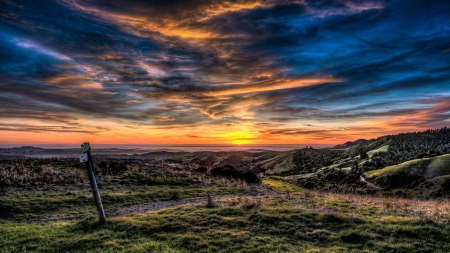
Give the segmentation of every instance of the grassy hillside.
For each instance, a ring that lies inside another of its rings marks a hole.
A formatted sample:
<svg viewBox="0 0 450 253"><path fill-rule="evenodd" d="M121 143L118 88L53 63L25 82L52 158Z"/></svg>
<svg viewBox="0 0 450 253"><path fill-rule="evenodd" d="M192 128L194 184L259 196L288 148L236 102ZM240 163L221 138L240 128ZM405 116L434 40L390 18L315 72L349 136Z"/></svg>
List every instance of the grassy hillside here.
<svg viewBox="0 0 450 253"><path fill-rule="evenodd" d="M268 175L288 176L315 177L321 180L325 179L340 183L347 176L353 176L342 174L343 171L349 174L354 174L376 170L388 167L388 170L402 170L399 164L417 159L428 158L450 153L450 129L446 128L436 130L429 130L421 132L407 133L380 137L376 139L368 140L358 140L340 145L333 148L319 149L306 148L285 152L281 152L273 157L259 161L258 164L265 170ZM418 176L423 176L421 172L426 173L425 178L429 178L450 173L443 171L448 161L439 160L435 160L426 171L417 171ZM414 166L418 162L414 161L409 165ZM423 169L424 166L420 165L418 169ZM420 163L425 163L429 160L424 160ZM415 173L408 172L409 176ZM334 176L338 180L333 180Z"/></svg>
<svg viewBox="0 0 450 253"><path fill-rule="evenodd" d="M444 128L433 130L428 130L421 132L405 133L380 137L363 144L352 146L346 150L346 156L355 157L363 153L367 153L370 157L370 162L364 164L364 170L366 171L383 168L389 166L416 159L436 156L450 153L450 128Z"/></svg>
<svg viewBox="0 0 450 253"><path fill-rule="evenodd" d="M389 147L389 145L384 145L378 148L367 152L367 154L369 157L370 159L374 154L382 152L387 152Z"/></svg>
<svg viewBox="0 0 450 253"><path fill-rule="evenodd" d="M448 196L450 193L450 154L429 158L416 159L393 166L389 166L385 168L364 173L364 175L368 180L376 185L390 189L398 189L403 188L408 195L413 196L429 197L432 196Z"/></svg>
<svg viewBox="0 0 450 253"><path fill-rule="evenodd" d="M293 159L294 151L286 151L288 152L283 152L279 154L274 157L262 161L258 163L266 172L266 173L270 175L273 174L279 174L283 172L289 171L294 169L295 164L294 166Z"/></svg>
<svg viewBox="0 0 450 253"><path fill-rule="evenodd" d="M365 176L369 178L384 176L400 175L404 175L406 176L411 175L424 177L425 179L429 179L434 178L439 176L450 175L450 154L429 158L417 159L402 163L397 165L389 166L385 168L364 173Z"/></svg>

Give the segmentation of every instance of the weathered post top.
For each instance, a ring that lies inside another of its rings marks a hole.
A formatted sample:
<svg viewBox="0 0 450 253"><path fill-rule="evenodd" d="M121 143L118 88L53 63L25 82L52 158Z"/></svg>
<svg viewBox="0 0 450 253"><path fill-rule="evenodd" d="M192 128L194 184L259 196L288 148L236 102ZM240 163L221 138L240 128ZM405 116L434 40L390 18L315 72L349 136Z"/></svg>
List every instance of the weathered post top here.
<svg viewBox="0 0 450 253"><path fill-rule="evenodd" d="M85 142L81 145L82 151L82 153L85 153L90 150L90 147L89 142Z"/></svg>

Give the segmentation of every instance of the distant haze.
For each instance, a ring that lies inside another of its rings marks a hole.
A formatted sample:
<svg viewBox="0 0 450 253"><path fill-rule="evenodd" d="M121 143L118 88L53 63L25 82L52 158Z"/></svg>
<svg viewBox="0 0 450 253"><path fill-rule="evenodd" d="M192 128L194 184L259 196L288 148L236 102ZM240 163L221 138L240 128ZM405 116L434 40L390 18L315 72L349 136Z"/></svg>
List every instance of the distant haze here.
<svg viewBox="0 0 450 253"><path fill-rule="evenodd" d="M131 145L133 144L127 145L101 144L91 144L92 149L109 149L113 148L120 149L129 149L147 151L184 151L188 152L209 151L217 152L222 151L261 151L265 150L278 151L286 151L294 149L301 149L306 147L321 148L332 147L333 145L312 144L270 145ZM30 146L43 148L48 149L67 149L80 148L80 145L74 145L48 144L46 145L28 145ZM16 145L0 145L0 148L6 148L21 147Z"/></svg>

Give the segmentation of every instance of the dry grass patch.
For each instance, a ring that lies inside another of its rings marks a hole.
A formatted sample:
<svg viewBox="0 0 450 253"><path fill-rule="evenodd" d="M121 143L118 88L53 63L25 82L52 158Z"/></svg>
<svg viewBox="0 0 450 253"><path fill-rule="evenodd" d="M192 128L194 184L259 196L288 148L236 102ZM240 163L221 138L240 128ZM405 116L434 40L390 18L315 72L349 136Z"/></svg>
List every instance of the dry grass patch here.
<svg viewBox="0 0 450 253"><path fill-rule="evenodd" d="M322 212L351 212L355 214L360 214L363 212L371 212L375 214L380 212L385 215L396 213L394 214L413 216L417 217L424 221L430 221L445 224L450 223L450 199L433 199L429 200L415 199L411 199L396 197L391 197L367 195L346 194L308 191L303 198L297 198L297 207Z"/></svg>

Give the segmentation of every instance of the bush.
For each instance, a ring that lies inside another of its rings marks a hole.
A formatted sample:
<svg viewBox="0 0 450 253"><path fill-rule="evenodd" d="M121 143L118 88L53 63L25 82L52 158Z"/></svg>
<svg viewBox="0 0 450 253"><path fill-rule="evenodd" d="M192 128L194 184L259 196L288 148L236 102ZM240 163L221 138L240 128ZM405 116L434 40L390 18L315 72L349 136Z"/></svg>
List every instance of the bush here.
<svg viewBox="0 0 450 253"><path fill-rule="evenodd" d="M326 170L321 172L317 174L318 178L329 181L338 182L344 180L348 175L346 172L340 169L329 169L331 170Z"/></svg>
<svg viewBox="0 0 450 253"><path fill-rule="evenodd" d="M175 192L172 192L171 200L177 200L181 199L181 194L177 191L173 191Z"/></svg>
<svg viewBox="0 0 450 253"><path fill-rule="evenodd" d="M252 209L256 209L260 208L261 204L261 203L260 199L255 200L253 199L254 200L245 199L245 201L243 205L242 206L243 208L248 210Z"/></svg>
<svg viewBox="0 0 450 253"><path fill-rule="evenodd" d="M360 233L360 232L355 231L351 231L346 233L345 233L340 236L341 240L348 243L363 243L368 239L366 235Z"/></svg>
<svg viewBox="0 0 450 253"><path fill-rule="evenodd" d="M360 159L363 160L361 159L365 159L369 158L368 154L364 151L361 151L359 155L360 155Z"/></svg>
<svg viewBox="0 0 450 253"><path fill-rule="evenodd" d="M207 172L207 168L202 166L202 167L197 168L197 172L200 173L206 173Z"/></svg>
<svg viewBox="0 0 450 253"><path fill-rule="evenodd" d="M210 174L214 176L218 176L222 174L222 167L217 167L212 169L211 168Z"/></svg>
<svg viewBox="0 0 450 253"><path fill-rule="evenodd" d="M261 183L261 180L255 173L251 172L246 172L243 174L243 178L247 183L252 184L256 184L257 182L257 184Z"/></svg>
<svg viewBox="0 0 450 253"><path fill-rule="evenodd" d="M226 177L229 178L239 178L240 174L241 173L232 166L224 166L222 169L221 174Z"/></svg>
<svg viewBox="0 0 450 253"><path fill-rule="evenodd" d="M211 175L216 176L222 176L231 179L238 179L243 180L248 183L250 184L261 183L261 181L257 175L255 173L251 172L243 172L236 169L232 166L230 165L226 165L222 167L218 167L214 168L210 171Z"/></svg>
<svg viewBox="0 0 450 253"><path fill-rule="evenodd" d="M108 166L107 162L103 161L101 161L98 165L99 168L103 170L102 171L107 169L107 165Z"/></svg>
<svg viewBox="0 0 450 253"><path fill-rule="evenodd" d="M106 168L107 169L103 169L103 172L106 174L110 174L114 175L123 173L123 172L127 171L127 165L122 163L115 162L111 162ZM103 167L105 165L101 163L100 163Z"/></svg>

